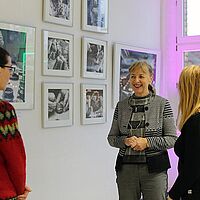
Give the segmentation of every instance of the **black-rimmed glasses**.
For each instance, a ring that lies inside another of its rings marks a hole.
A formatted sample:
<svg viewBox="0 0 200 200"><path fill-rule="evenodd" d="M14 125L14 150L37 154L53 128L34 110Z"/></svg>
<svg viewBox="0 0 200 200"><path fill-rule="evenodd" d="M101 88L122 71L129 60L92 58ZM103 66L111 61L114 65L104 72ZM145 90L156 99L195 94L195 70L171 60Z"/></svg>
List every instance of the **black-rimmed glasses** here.
<svg viewBox="0 0 200 200"><path fill-rule="evenodd" d="M5 65L1 65L0 67L3 68L8 68L11 74L13 74L15 70L15 66L14 68L11 64L10 66Z"/></svg>

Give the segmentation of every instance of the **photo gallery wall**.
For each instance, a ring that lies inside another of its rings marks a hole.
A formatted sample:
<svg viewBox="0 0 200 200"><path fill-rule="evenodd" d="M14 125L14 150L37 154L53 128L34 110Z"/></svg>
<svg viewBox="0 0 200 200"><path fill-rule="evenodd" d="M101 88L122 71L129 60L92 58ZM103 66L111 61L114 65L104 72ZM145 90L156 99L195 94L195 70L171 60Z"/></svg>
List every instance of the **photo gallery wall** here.
<svg viewBox="0 0 200 200"><path fill-rule="evenodd" d="M10 52L15 69L5 90L0 95L0 97L12 103L18 109L34 109L34 89L35 53L36 43L35 39L36 29L37 28L6 23L0 23L0 46L6 49ZM105 123L107 116L107 89L104 81L107 80L107 54L108 42L100 39L83 36L81 44L82 48L81 77L87 81L80 84L80 95L81 113L80 111L81 124L85 125L92 124ZM59 77L73 77L74 71L74 63L73 58L76 53L74 49L74 35L70 34L46 30L42 30L42 72L44 76L52 77L52 80L59 80ZM59 82L57 83L53 82L42 82L42 127L45 128L69 126L73 126L74 106L74 83ZM114 50L113 58L114 62L113 67L113 107L115 107L116 103L124 97L129 96L132 92L128 84L128 68L130 64L141 59L146 61L153 66L156 77L153 84L156 86L159 78L159 64L160 56L159 52L115 43L113 46ZM108 34L108 0L82 0L82 30L97 33ZM43 7L43 20L48 23L54 23L63 26L73 27L73 0L44 0ZM91 83L86 83L89 78ZM99 79L98 84L95 82Z"/></svg>

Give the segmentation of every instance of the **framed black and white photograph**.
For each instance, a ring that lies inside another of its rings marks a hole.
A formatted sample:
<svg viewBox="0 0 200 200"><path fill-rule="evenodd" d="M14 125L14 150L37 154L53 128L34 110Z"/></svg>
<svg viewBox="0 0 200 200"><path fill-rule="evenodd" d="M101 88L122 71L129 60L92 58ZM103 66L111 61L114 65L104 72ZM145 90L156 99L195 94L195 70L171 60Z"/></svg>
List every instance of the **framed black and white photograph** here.
<svg viewBox="0 0 200 200"><path fill-rule="evenodd" d="M129 68L133 63L142 60L140 61L145 61L150 65L151 65L154 71L154 76L153 83L152 83L155 88L157 93L159 93L160 68L160 52L156 50L147 49L143 48L130 46L116 43L114 46L114 52L113 73L113 107L115 107L118 101L124 99L132 94L133 92L129 84Z"/></svg>
<svg viewBox="0 0 200 200"><path fill-rule="evenodd" d="M72 26L73 24L73 0L44 0L43 15L43 17L44 21L54 23L68 26Z"/></svg>
<svg viewBox="0 0 200 200"><path fill-rule="evenodd" d="M82 76L87 78L104 79L106 78L107 66L107 42L105 41L89 38L84 37L82 40Z"/></svg>
<svg viewBox="0 0 200 200"><path fill-rule="evenodd" d="M69 83L43 83L42 93L43 97L43 127L45 128L52 127L71 126L73 123L73 84Z"/></svg>
<svg viewBox="0 0 200 200"><path fill-rule="evenodd" d="M15 68L11 76L8 84L5 90L0 92L0 98L8 101L14 105L16 109L33 109L34 105L34 82L35 60L35 28L31 27L12 24L6 23L0 23L0 46L5 49L10 53L12 60L12 66Z"/></svg>
<svg viewBox="0 0 200 200"><path fill-rule="evenodd" d="M73 35L66 34L54 32L47 31L43 31L43 75L58 76L73 76Z"/></svg>
<svg viewBox="0 0 200 200"><path fill-rule="evenodd" d="M108 0L83 0L82 3L82 29L88 31L98 32L103 33L108 33L108 7L109 5Z"/></svg>
<svg viewBox="0 0 200 200"><path fill-rule="evenodd" d="M106 121L106 104L107 100L106 89L106 85L97 85L85 84L81 84L81 110L82 110L81 114L81 118L82 124L88 124L105 123Z"/></svg>

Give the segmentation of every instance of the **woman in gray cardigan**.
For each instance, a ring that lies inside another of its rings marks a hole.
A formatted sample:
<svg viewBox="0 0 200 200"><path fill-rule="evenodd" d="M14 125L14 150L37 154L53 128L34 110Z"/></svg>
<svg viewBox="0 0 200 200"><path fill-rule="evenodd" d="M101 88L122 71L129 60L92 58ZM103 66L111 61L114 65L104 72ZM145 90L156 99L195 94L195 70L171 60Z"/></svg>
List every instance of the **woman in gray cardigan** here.
<svg viewBox="0 0 200 200"><path fill-rule="evenodd" d="M119 102L118 103L115 109L112 125L108 137L108 141L110 145L119 149L115 168L117 176L117 183L120 200L139 200L142 196L144 200L166 200L167 194L167 171L170 167L170 164L167 149L172 148L177 138L176 133L176 129L172 110L168 100L155 94L155 92L151 84L153 79L153 70L151 66L144 61L137 61L129 69L130 76L129 81L134 93L133 95Z"/></svg>

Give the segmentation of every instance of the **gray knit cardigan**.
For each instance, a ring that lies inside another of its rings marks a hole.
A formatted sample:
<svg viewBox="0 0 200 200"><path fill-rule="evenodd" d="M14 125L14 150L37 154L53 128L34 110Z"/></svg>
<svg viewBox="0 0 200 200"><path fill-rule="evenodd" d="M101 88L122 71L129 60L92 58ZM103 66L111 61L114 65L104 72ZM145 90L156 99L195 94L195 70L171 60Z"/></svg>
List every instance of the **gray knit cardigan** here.
<svg viewBox="0 0 200 200"><path fill-rule="evenodd" d="M159 165L162 159L158 155L167 154L167 150L173 147L177 138L176 132L176 128L172 110L169 101L166 99L157 95L152 95L149 104L145 108L145 136L148 142L149 146L145 151L147 158L150 158L150 162L151 167L158 171L163 171L156 168L160 168ZM128 127L128 123L131 117L132 109L128 102L129 97L124 100L117 103L114 114L112 125L109 133L107 138L110 145L114 147L119 148L119 152L118 156L123 156L123 153L126 146L124 143L124 139L128 136L129 132ZM163 169L170 167L168 155L165 160L167 163L165 167L163 165ZM150 171L154 171L154 169L150 169ZM155 159L153 158L155 155ZM151 161L152 157L152 163Z"/></svg>

